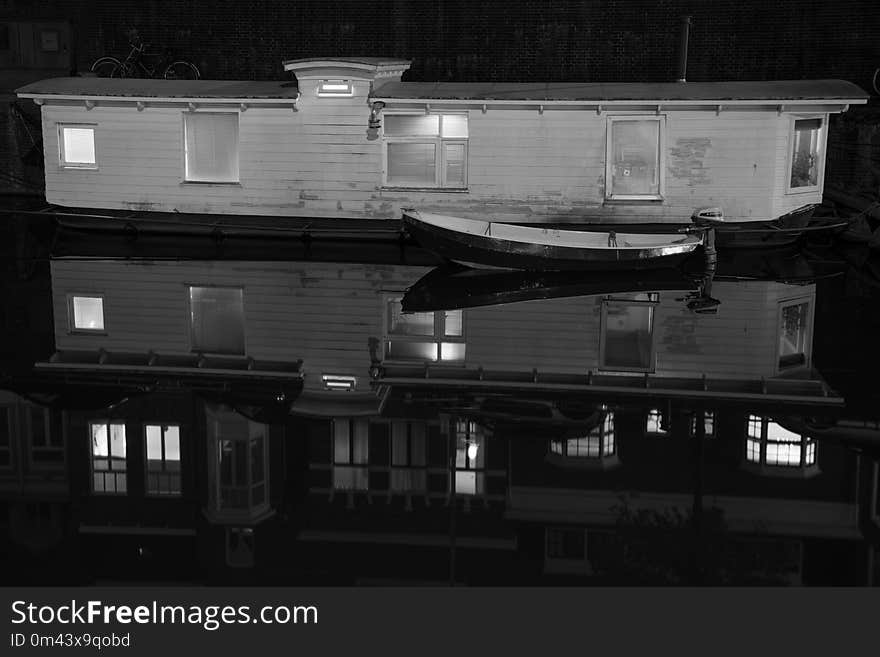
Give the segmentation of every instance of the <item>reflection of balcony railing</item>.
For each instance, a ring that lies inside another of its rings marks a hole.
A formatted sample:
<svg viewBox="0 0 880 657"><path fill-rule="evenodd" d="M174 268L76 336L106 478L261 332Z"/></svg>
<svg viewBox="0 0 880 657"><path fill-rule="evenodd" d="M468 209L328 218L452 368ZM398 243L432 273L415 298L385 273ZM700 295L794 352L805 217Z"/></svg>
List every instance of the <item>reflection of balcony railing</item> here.
<svg viewBox="0 0 880 657"><path fill-rule="evenodd" d="M425 466L392 466L390 470L390 489L395 492L425 493L427 490L427 470Z"/></svg>

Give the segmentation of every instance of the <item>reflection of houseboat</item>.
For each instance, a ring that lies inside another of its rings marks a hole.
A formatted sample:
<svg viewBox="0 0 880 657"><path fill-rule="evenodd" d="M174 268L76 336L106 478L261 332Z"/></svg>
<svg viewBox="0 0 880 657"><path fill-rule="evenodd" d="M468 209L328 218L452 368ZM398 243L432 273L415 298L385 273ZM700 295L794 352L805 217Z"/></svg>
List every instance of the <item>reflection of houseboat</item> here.
<svg viewBox="0 0 880 657"><path fill-rule="evenodd" d="M853 562L858 556L858 517L849 488L839 486L855 458L843 447L820 445L776 420L778 413L834 415L841 402L811 369L813 286L754 281L716 283L713 293L723 302L716 315L692 314L678 298L688 289L613 293L461 310L401 314L401 293L428 270L427 266L225 261L122 261L64 258L52 261L56 356L38 365L38 375L59 385L121 387L129 399L109 408L70 410L64 414L65 447L78 535L96 574L152 563L151 577L227 577L209 566L253 566L257 581L336 581L398 577L447 581L452 557L458 578L471 582L542 581L558 572L596 573L605 566L587 553L617 549L604 538L618 523L616 490L642 490L632 508L691 508L697 490L705 508L723 510L728 533L784 554L785 568L806 581L826 581L800 563L830 550ZM694 437L705 435L703 487L695 490ZM836 581L858 581L856 574L832 574ZM310 575L295 564L309 563Z"/></svg>
<svg viewBox="0 0 880 657"><path fill-rule="evenodd" d="M56 78L22 87L17 93L42 105L47 199L57 206L114 210L124 217L133 211L172 212L181 225L202 214L326 218L401 218L401 206L467 218L523 223L687 223L696 209L720 206L728 222L769 221L821 201L828 117L866 100L865 92L845 81L714 82L655 84L422 83L400 81L408 61L370 58L285 61L297 83L136 80Z"/></svg>

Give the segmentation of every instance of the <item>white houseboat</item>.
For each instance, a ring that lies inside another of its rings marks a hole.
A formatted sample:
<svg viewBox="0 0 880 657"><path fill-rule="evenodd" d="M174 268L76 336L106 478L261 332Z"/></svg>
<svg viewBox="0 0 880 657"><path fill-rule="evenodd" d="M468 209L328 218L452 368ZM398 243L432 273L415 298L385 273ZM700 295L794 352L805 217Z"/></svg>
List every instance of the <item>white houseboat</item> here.
<svg viewBox="0 0 880 657"><path fill-rule="evenodd" d="M399 220L403 207L467 218L520 223L687 223L696 210L719 207L728 222L767 222L821 202L829 116L866 101L867 95L854 84L841 80L797 81L650 83L437 83L400 81L409 61L375 58L297 59L283 64L297 81L269 82L56 78L29 84L16 92L42 106L47 201L63 208L102 210L137 218L139 212L172 213L179 224L201 215L241 215L283 218L362 218Z"/></svg>

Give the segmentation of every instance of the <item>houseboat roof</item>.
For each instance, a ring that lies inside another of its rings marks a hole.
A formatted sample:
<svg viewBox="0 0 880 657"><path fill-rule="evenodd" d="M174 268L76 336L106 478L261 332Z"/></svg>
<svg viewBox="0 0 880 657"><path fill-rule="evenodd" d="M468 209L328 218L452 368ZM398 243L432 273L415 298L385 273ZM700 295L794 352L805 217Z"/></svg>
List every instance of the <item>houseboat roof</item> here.
<svg viewBox="0 0 880 657"><path fill-rule="evenodd" d="M343 64L356 68L362 67L372 69L377 67L381 68L388 67L407 67L411 64L411 60L406 59L382 57L313 57L282 61L282 65L286 68L297 65L319 66L318 65L336 66Z"/></svg>
<svg viewBox="0 0 880 657"><path fill-rule="evenodd" d="M831 101L863 104L869 96L855 84L842 80L790 80L786 81L745 81L678 83L472 83L444 82L387 82L372 94L374 100L505 102L570 102L577 103L662 102L666 103L779 102ZM270 100L294 101L300 93L296 81L243 81L132 79L84 77L61 77L38 81L17 89L16 93L23 97L51 97L81 99L114 97L131 101L143 99L185 100L189 99ZM379 58L348 58L325 63L358 63L368 66L397 65L406 60L387 60ZM289 61L321 65L323 59Z"/></svg>
<svg viewBox="0 0 880 657"><path fill-rule="evenodd" d="M616 101L671 102L790 101L830 100L852 102L866 102L868 95L855 84L842 80L787 80L783 81L742 81L667 83L478 83L436 82L391 82L384 85L373 96L375 100L412 100L529 101L612 102Z"/></svg>
<svg viewBox="0 0 880 657"><path fill-rule="evenodd" d="M89 77L59 77L34 82L16 90L17 94L24 97L53 96L79 98L106 97L118 97L133 100L144 98L157 99L187 99L194 98L217 99L272 99L293 100L297 98L299 90L295 81L230 81L206 80L125 79Z"/></svg>

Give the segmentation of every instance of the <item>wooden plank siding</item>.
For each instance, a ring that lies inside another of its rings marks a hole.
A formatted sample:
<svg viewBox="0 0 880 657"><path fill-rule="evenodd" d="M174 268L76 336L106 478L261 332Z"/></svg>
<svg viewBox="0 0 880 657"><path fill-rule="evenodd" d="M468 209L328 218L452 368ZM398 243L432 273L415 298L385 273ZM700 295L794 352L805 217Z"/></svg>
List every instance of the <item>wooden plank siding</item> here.
<svg viewBox="0 0 880 657"><path fill-rule="evenodd" d="M318 98L305 95L297 112L286 108L251 106L246 110L200 108L196 111L234 111L240 114L240 184L183 183L183 106L149 106L139 112L132 103L98 103L91 111L78 104L45 103L42 108L47 200L60 206L225 214L399 219L401 206L480 218L525 222L577 221L620 221L687 222L695 209L719 205L729 221L767 219L815 200L816 194L785 195L789 114L754 110L695 111L673 110L661 112L666 118L665 154L666 190L662 202L605 202L605 158L607 117L632 114L620 111L597 113L593 110L549 108L542 114L534 109L469 110L468 191L396 190L382 188L382 139L368 139L369 100L361 94L351 98ZM95 123L98 170L63 168L58 164L57 123Z"/></svg>
<svg viewBox="0 0 880 657"><path fill-rule="evenodd" d="M429 270L423 267L342 265L325 263L145 262L55 260L52 269L56 345L59 350L98 350L168 354L191 353L186 285L243 286L246 355L258 360L303 360L307 389L320 390L322 372L365 377L370 364L369 340L385 335L385 297L402 291ZM712 294L722 301L717 315L694 315L678 300L685 292L663 291L654 313L657 375L756 379L775 376L779 300L796 296L813 298L814 286L792 287L773 282L716 283ZM497 370L578 373L599 370L601 296L526 302L465 310L466 367ZM103 293L106 334L75 334L68 331L67 295L74 293Z"/></svg>

